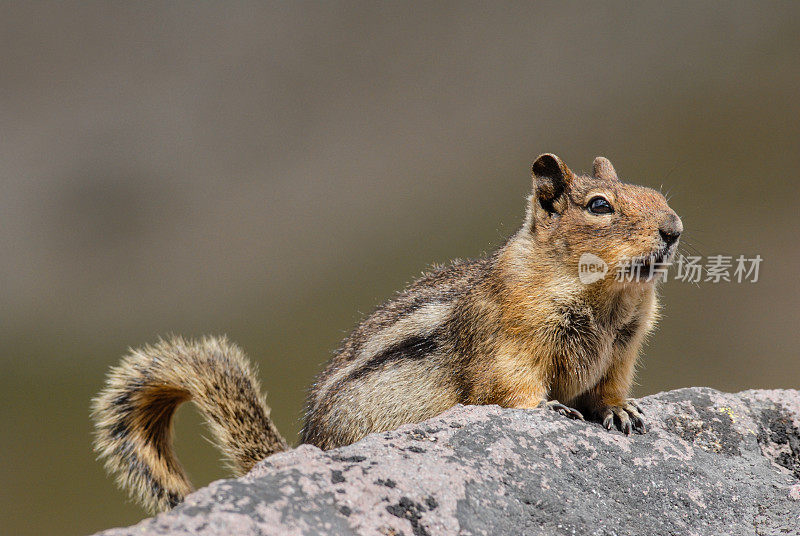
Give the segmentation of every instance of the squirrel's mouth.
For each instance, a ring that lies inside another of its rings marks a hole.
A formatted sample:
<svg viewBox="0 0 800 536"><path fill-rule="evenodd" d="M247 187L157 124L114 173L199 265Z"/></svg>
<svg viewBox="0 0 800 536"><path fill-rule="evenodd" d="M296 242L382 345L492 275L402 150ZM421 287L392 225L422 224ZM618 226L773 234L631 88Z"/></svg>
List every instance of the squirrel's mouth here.
<svg viewBox="0 0 800 536"><path fill-rule="evenodd" d="M619 274L620 280L626 282L641 282L646 283L666 280L667 271L671 263L674 251L673 246L665 246L648 254L639 256L620 263Z"/></svg>

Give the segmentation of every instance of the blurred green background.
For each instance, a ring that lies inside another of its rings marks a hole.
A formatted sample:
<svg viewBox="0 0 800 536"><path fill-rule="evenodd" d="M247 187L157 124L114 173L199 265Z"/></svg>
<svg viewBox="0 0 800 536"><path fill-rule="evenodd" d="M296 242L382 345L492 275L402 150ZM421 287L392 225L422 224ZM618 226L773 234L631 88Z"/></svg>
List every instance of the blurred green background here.
<svg viewBox="0 0 800 536"><path fill-rule="evenodd" d="M0 448L0 534L80 534L135 522L144 516L105 475L90 450L89 400L125 349L173 332L191 336L226 332L258 362L278 427L296 441L305 389L349 329L367 312L434 262L479 255L497 246L521 223L531 161L541 152L555 151L575 170L589 170L593 156L607 155L625 180L668 189L687 230L685 240L703 254L763 256L758 284L689 284L671 281L664 287L665 315L646 352L637 395L697 384L727 390L800 387L798 171L800 167L800 6L796 3L437 3L433 4L68 3L4 2L0 8L0 248L0 406L3 433ZM225 475L194 410L183 407L178 414L178 450L198 486Z"/></svg>

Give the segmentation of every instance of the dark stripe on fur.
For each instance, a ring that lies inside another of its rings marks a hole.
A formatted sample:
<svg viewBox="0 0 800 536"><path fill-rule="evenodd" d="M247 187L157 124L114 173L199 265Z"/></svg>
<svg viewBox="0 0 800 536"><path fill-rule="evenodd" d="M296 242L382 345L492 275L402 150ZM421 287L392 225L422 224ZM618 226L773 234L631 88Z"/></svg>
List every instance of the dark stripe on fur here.
<svg viewBox="0 0 800 536"><path fill-rule="evenodd" d="M618 329L615 344L621 347L624 347L628 345L635 334L638 330L640 326L639 319L632 321Z"/></svg>
<svg viewBox="0 0 800 536"><path fill-rule="evenodd" d="M381 368L387 364L405 359L418 360L425 358L437 349L438 344L433 336L414 336L393 345L372 357L362 366L349 374L345 381L348 382L361 378L366 375Z"/></svg>

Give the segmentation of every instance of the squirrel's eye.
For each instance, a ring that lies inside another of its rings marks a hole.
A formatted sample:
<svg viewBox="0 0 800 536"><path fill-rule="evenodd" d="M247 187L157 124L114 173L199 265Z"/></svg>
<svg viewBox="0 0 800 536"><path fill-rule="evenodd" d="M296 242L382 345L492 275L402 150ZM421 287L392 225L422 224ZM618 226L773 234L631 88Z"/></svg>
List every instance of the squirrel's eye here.
<svg viewBox="0 0 800 536"><path fill-rule="evenodd" d="M600 196L596 196L591 199L588 204L587 208L591 213L596 214L608 214L613 212L613 209L610 203L604 198Z"/></svg>

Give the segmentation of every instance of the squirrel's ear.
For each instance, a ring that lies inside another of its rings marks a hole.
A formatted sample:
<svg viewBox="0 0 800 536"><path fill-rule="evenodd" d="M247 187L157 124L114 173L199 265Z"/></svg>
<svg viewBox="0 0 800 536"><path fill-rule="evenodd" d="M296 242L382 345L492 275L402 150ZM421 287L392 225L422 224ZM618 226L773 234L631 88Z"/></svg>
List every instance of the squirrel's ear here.
<svg viewBox="0 0 800 536"><path fill-rule="evenodd" d="M560 158L553 154L548 153L538 157L532 166L533 193L534 199L547 213L561 213L567 207L563 195L570 186L574 178L574 174L563 162Z"/></svg>
<svg viewBox="0 0 800 536"><path fill-rule="evenodd" d="M593 166L593 173L594 177L606 180L617 181L619 180L616 172L612 164L606 157L599 156L594 159Z"/></svg>

